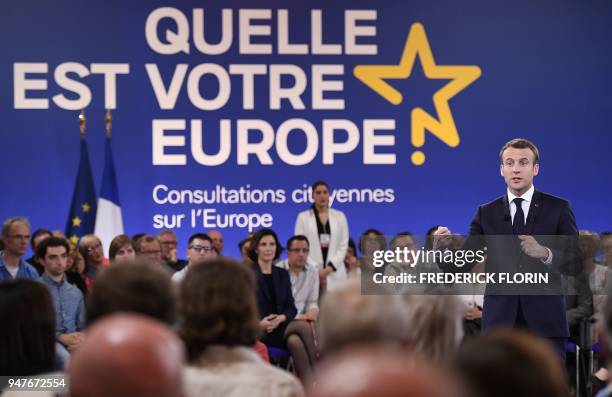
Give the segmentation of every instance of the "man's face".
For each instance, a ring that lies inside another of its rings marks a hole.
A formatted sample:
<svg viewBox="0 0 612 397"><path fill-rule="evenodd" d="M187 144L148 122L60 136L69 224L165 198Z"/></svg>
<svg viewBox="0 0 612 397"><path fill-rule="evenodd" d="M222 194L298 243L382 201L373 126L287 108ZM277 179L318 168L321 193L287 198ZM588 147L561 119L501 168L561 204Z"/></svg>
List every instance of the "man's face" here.
<svg viewBox="0 0 612 397"><path fill-rule="evenodd" d="M222 234L218 231L214 230L207 233L210 238L211 238L213 242L213 246L217 251L220 255L221 254L223 249L224 243Z"/></svg>
<svg viewBox="0 0 612 397"><path fill-rule="evenodd" d="M509 147L502 153L502 163L500 166L500 171L508 187L512 193L519 196L526 192L533 185L533 179L538 173L539 169L539 165L534 163L534 153L528 148L520 149Z"/></svg>
<svg viewBox="0 0 612 397"><path fill-rule="evenodd" d="M140 247L140 256L141 256L155 263L162 263L162 252L160 242L156 240L155 241L145 242L146 241L141 242Z"/></svg>
<svg viewBox="0 0 612 397"><path fill-rule="evenodd" d="M190 265L196 261L214 258L216 255L212 248L212 246L210 242L206 240L195 238L191 243L188 248L187 253L187 257Z"/></svg>
<svg viewBox="0 0 612 397"><path fill-rule="evenodd" d="M301 268L305 266L308 257L309 251L309 245L307 241L299 240L294 240L288 250L288 260L289 264L295 267Z"/></svg>
<svg viewBox="0 0 612 397"><path fill-rule="evenodd" d="M609 265L612 265L612 236L609 236L602 239L602 248L605 262Z"/></svg>
<svg viewBox="0 0 612 397"><path fill-rule="evenodd" d="M159 237L161 244L162 256L164 260L171 260L171 255L170 253L172 250L177 248L177 240L175 235L168 233L164 233Z"/></svg>
<svg viewBox="0 0 612 397"><path fill-rule="evenodd" d="M329 192L326 186L324 185L318 185L313 191L312 193L315 206L320 207L328 207L329 205Z"/></svg>
<svg viewBox="0 0 612 397"><path fill-rule="evenodd" d="M29 227L25 224L21 222L16 222L12 224L9 230L8 235L2 237L5 252L9 253L14 256L22 257L27 250L30 237L30 231Z"/></svg>
<svg viewBox="0 0 612 397"><path fill-rule="evenodd" d="M54 247L47 247L46 252L44 258L40 258L39 260L44 267L46 272L53 276L61 276L67 268L68 257L68 253L64 246L58 246Z"/></svg>

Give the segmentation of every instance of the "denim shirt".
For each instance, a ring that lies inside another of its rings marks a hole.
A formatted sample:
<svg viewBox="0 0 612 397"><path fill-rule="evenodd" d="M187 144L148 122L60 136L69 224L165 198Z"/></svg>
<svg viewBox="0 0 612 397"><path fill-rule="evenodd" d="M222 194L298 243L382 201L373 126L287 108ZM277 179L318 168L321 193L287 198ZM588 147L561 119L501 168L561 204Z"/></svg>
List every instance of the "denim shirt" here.
<svg viewBox="0 0 612 397"><path fill-rule="evenodd" d="M35 280L40 277L38 273L34 267L22 258L20 258L18 267L18 271L14 279L22 278ZM4 260L4 256L2 251L0 251L0 282L4 281L13 280L12 276L8 271L6 262Z"/></svg>
<svg viewBox="0 0 612 397"><path fill-rule="evenodd" d="M56 337L60 334L66 334L80 331L84 328L85 320L85 313L83 295L80 290L67 282L65 275L59 283L54 281L44 272L39 281L46 285L52 296L56 319Z"/></svg>

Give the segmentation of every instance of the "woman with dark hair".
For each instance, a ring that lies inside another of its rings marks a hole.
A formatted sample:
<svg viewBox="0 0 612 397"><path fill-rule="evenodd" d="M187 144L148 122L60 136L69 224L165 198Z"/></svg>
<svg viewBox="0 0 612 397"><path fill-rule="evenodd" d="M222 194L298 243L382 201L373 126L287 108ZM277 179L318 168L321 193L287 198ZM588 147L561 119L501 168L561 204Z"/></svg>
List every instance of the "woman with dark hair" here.
<svg viewBox="0 0 612 397"><path fill-rule="evenodd" d="M376 229L370 228L363 232L360 237L358 243L361 254L361 257L359 261L362 273L367 274L370 279L373 274L378 272L383 273L385 269L386 264L379 266L374 266L374 256L375 251L382 251L386 250L387 245L385 237L382 232Z"/></svg>
<svg viewBox="0 0 612 397"><path fill-rule="evenodd" d="M19 279L0 283L0 318L5 320L0 328L0 373L4 376L27 376L48 373L61 367L56 361L55 348L55 317L52 299L46 287L41 283L31 280Z"/></svg>
<svg viewBox="0 0 612 397"><path fill-rule="evenodd" d="M300 384L293 376L286 372L264 363L251 348L257 339L260 329L257 313L254 277L248 268L232 260L221 258L216 258L203 263L197 263L189 267L187 276L182 282L179 294L179 310L182 322L179 332L186 346L190 365L185 372L185 388L187 397L204 395L219 396L237 395L262 396L301 396L303 392Z"/></svg>
<svg viewBox="0 0 612 397"><path fill-rule="evenodd" d="M127 262L132 261L136 258L136 247L133 240L129 236L122 234L115 237L111 242L109 246L109 260L114 263L123 263Z"/></svg>
<svg viewBox="0 0 612 397"><path fill-rule="evenodd" d="M75 244L68 240L69 242L70 250L67 261L65 276L68 283L78 288L82 292L85 299L87 298L87 289L85 271L85 261Z"/></svg>
<svg viewBox="0 0 612 397"><path fill-rule="evenodd" d="M308 238L310 247L309 262L316 264L319 272L321 289L327 289L332 290L342 286L347 282L347 275L344 261L348 245L349 234L347 221L344 213L329 207L330 195L328 183L321 181L316 181L312 187L312 194L313 204L311 208L298 214L295 225L295 235L303 235Z"/></svg>

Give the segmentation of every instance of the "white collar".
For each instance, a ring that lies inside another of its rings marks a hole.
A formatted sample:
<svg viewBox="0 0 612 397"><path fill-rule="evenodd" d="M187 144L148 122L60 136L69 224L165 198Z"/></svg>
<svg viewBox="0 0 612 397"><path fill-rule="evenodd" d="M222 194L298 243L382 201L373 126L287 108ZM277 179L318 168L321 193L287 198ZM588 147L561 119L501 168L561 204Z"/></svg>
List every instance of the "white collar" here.
<svg viewBox="0 0 612 397"><path fill-rule="evenodd" d="M512 193L511 193L510 189L507 189L507 195L509 204L510 203L512 203L515 198L520 198L524 200L525 202L529 203L533 200L532 199L535 189L533 183L532 186L521 196L517 196Z"/></svg>

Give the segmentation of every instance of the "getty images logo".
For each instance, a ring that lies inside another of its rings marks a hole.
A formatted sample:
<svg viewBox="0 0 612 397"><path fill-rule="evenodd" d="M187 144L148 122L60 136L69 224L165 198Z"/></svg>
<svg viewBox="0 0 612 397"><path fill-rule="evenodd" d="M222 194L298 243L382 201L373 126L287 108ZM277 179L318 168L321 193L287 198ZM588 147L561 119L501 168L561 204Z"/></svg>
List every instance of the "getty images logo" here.
<svg viewBox="0 0 612 397"><path fill-rule="evenodd" d="M423 147L425 140L425 130L429 131L438 138L451 147L458 146L460 139L449 105L448 101L481 76L481 69L477 66L460 66L436 65L428 41L423 25L415 22L411 27L399 64L395 65L361 65L354 68L354 76L388 101L394 105L400 105L403 99L402 94L384 80L406 79L410 76L418 54L420 58L425 76L430 79L450 79L450 81L433 95L433 101L438 118L434 117L418 107L411 110L411 144L417 148ZM425 154L419 150L412 152L411 160L414 165L422 165L425 161Z"/></svg>

